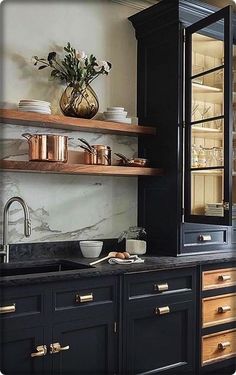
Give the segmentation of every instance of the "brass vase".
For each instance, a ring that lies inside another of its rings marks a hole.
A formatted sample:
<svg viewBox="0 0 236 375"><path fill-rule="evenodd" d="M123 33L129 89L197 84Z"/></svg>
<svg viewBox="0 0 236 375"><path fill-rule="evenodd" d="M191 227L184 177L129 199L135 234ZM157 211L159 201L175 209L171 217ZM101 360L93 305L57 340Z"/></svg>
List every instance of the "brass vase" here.
<svg viewBox="0 0 236 375"><path fill-rule="evenodd" d="M99 108L99 103L96 94L92 88L88 85L84 86L74 85L69 84L63 93L60 100L60 106L62 113L66 116L76 117L81 118L90 119L95 116Z"/></svg>

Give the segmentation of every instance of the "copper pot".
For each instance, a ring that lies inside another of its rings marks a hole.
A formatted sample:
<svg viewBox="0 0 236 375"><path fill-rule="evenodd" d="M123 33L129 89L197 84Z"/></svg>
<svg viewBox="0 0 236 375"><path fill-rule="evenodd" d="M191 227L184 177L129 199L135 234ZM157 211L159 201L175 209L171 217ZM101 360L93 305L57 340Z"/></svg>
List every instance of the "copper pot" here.
<svg viewBox="0 0 236 375"><path fill-rule="evenodd" d="M111 149L109 146L103 145L92 145L92 149L90 151L89 149L84 151L84 162L85 164L102 165L111 165Z"/></svg>
<svg viewBox="0 0 236 375"><path fill-rule="evenodd" d="M67 136L58 135L44 134L35 134L25 133L21 135L28 140L29 148L29 161L38 161L61 162L67 162L68 156L68 150L67 146L68 138Z"/></svg>

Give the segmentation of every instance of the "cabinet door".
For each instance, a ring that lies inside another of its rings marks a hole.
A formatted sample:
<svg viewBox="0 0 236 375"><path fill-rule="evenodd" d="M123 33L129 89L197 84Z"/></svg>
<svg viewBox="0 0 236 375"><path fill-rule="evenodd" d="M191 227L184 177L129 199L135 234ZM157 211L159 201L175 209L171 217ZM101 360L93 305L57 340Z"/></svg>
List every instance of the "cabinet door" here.
<svg viewBox="0 0 236 375"><path fill-rule="evenodd" d="M185 147L185 222L230 225L232 220L231 194L232 180L231 145L232 139L232 44L231 17L231 8L227 7L186 28L186 47L185 51L186 65L186 94L185 101L186 109L185 116L186 122Z"/></svg>
<svg viewBox="0 0 236 375"><path fill-rule="evenodd" d="M127 331L127 340L125 350L125 369L124 373L140 374L165 372L176 374L188 371L193 371L193 361L195 329L193 307L190 301L184 302L172 303L165 305L155 302L144 302L140 305L134 304L129 309L125 326L125 331Z"/></svg>
<svg viewBox="0 0 236 375"><path fill-rule="evenodd" d="M37 353L36 347L44 344L44 339L42 330L41 326L37 328L33 328L8 330L3 330L1 333L1 348L0 367L0 371L5 375L15 375L19 374L26 375L30 375L37 374L42 375L44 372L44 356L35 357L31 357L31 353Z"/></svg>
<svg viewBox="0 0 236 375"><path fill-rule="evenodd" d="M61 347L67 349L60 352L52 354L53 364L53 372L58 375L71 374L108 374L116 372L115 358L116 346L116 334L113 329L115 323L102 318L103 314L98 318L71 322L59 324L53 328L53 343L59 343Z"/></svg>

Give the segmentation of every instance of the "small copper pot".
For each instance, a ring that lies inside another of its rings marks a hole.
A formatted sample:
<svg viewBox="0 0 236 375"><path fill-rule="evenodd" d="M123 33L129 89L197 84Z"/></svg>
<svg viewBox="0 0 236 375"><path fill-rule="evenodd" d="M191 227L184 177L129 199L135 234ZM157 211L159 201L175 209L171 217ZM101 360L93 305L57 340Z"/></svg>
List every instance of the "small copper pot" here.
<svg viewBox="0 0 236 375"><path fill-rule="evenodd" d="M29 148L29 161L37 161L60 162L67 162L68 156L68 149L67 145L68 141L68 137L60 135L42 134L35 134L25 133L21 135L28 140Z"/></svg>
<svg viewBox="0 0 236 375"><path fill-rule="evenodd" d="M105 166L111 165L111 149L109 146L103 145L92 145L90 149L84 151L84 163L86 164L99 165L107 165Z"/></svg>

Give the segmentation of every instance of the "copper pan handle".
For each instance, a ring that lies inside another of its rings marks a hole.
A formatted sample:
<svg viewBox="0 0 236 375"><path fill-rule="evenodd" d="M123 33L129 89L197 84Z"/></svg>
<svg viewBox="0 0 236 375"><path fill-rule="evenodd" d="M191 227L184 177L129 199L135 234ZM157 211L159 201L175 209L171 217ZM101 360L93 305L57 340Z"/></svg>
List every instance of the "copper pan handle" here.
<svg viewBox="0 0 236 375"><path fill-rule="evenodd" d="M30 140L32 137L33 136L29 133L24 133L21 135L25 138L26 138L27 141L31 141Z"/></svg>

